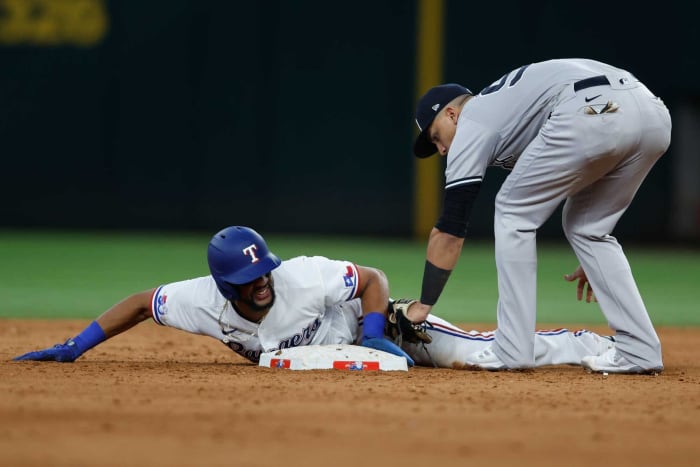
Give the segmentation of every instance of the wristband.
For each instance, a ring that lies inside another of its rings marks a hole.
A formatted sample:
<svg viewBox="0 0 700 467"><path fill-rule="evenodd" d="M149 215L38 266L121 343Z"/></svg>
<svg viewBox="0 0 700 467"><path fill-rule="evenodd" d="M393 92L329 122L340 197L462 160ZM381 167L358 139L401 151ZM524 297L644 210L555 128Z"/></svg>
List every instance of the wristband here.
<svg viewBox="0 0 700 467"><path fill-rule="evenodd" d="M96 320L94 321L78 335L69 341L68 346L71 340L74 344L76 350L80 353L77 355L82 355L82 354L105 340L106 340L106 335Z"/></svg>
<svg viewBox="0 0 700 467"><path fill-rule="evenodd" d="M433 306L437 301L452 271L439 268L426 260L423 277L420 302L427 305Z"/></svg>
<svg viewBox="0 0 700 467"><path fill-rule="evenodd" d="M363 339L374 338L384 338L384 329L386 320L384 315L378 312L369 312L364 316L363 323Z"/></svg>

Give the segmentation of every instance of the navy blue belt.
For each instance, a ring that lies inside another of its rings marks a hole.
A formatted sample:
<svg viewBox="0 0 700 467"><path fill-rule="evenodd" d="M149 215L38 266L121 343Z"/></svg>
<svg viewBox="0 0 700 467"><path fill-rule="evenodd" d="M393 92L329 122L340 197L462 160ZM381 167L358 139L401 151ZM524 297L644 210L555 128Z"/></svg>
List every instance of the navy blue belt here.
<svg viewBox="0 0 700 467"><path fill-rule="evenodd" d="M608 78L604 75L596 76L578 81L574 83L574 91L577 92L584 89L596 86L606 85L610 85Z"/></svg>

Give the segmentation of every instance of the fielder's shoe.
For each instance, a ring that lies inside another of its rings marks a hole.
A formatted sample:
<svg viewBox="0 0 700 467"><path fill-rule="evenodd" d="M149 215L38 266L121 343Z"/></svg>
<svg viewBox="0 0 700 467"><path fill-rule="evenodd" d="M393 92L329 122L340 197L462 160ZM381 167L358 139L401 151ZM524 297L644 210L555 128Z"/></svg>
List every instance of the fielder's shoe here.
<svg viewBox="0 0 700 467"><path fill-rule="evenodd" d="M581 365L592 372L602 373L635 374L657 374L663 371L663 367L649 368L643 368L638 365L632 363L619 353L616 348L611 348L606 352L598 356L587 356L582 358Z"/></svg>
<svg viewBox="0 0 700 467"><path fill-rule="evenodd" d="M591 333L594 339L596 351L594 355L599 356L605 353L614 348L616 344L615 340L613 336L603 336L593 333Z"/></svg>
<svg viewBox="0 0 700 467"><path fill-rule="evenodd" d="M494 354L490 346L482 350L474 353L466 357L465 362L474 369L483 369L491 371L507 370L508 369L504 363Z"/></svg>

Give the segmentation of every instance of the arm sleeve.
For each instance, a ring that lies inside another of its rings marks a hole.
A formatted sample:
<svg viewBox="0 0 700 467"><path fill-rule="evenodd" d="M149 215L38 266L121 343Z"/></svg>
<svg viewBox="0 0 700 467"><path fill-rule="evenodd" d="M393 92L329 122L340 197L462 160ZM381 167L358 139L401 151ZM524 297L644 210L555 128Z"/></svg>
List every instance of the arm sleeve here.
<svg viewBox="0 0 700 467"><path fill-rule="evenodd" d="M466 237L469 219L473 205L481 186L481 181L459 185L445 189L444 194L442 214L435 226L440 231L462 238Z"/></svg>
<svg viewBox="0 0 700 467"><path fill-rule="evenodd" d="M325 297L324 302L326 306L331 306L354 299L357 295L360 279L357 267L354 263L348 261L334 260L319 256L315 256L310 259L316 263L323 284Z"/></svg>
<svg viewBox="0 0 700 467"><path fill-rule="evenodd" d="M161 325L176 328L187 332L210 335L219 339L220 329L217 319L226 301L218 292L214 280L209 276L165 284L156 289L151 299L151 313L155 322Z"/></svg>

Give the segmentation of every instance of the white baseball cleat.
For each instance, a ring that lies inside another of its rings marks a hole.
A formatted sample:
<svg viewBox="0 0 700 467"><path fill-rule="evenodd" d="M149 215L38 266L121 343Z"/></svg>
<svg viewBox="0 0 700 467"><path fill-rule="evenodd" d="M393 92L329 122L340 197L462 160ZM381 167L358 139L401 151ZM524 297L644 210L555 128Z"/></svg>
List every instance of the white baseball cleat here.
<svg viewBox="0 0 700 467"><path fill-rule="evenodd" d="M634 374L657 374L663 371L664 366L646 369L632 363L619 353L616 348L611 348L606 352L598 356L587 356L582 358L581 365L585 368L592 372L603 373Z"/></svg>
<svg viewBox="0 0 700 467"><path fill-rule="evenodd" d="M482 350L474 353L466 357L465 362L468 365L473 369L482 369L492 371L506 370L508 369L504 363L494 354L490 346Z"/></svg>
<svg viewBox="0 0 700 467"><path fill-rule="evenodd" d="M594 333L591 333L593 336L596 343L596 351L595 355L599 356L605 353L614 348L616 344L615 340L613 336L601 336Z"/></svg>

